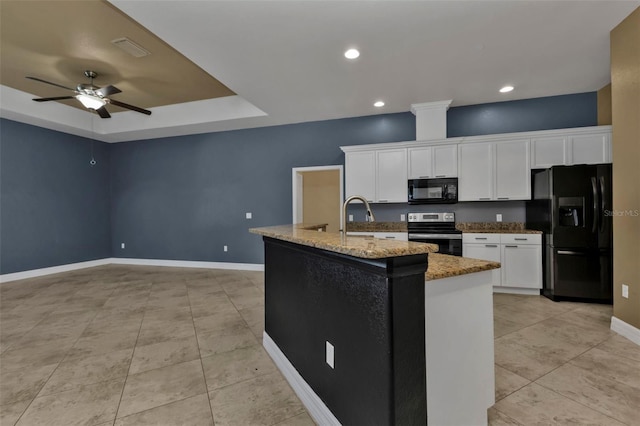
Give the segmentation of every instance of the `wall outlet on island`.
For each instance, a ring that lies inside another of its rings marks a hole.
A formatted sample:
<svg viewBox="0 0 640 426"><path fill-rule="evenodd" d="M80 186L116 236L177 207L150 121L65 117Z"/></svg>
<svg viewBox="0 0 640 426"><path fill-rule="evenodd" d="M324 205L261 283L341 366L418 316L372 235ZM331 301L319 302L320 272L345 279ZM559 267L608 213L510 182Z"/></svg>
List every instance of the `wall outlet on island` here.
<svg viewBox="0 0 640 426"><path fill-rule="evenodd" d="M228 246L226 245L223 246L223 251L226 252L228 251Z"/></svg>
<svg viewBox="0 0 640 426"><path fill-rule="evenodd" d="M245 216L247 220L248 219L252 219L252 214L251 212L247 212Z"/></svg>
<svg viewBox="0 0 640 426"><path fill-rule="evenodd" d="M326 362L332 369L336 368L334 366L334 356L335 350L334 352L334 347L330 342L326 341Z"/></svg>
<svg viewBox="0 0 640 426"><path fill-rule="evenodd" d="M502 222L502 214L496 214L496 221L498 222Z"/></svg>
<svg viewBox="0 0 640 426"><path fill-rule="evenodd" d="M125 242L121 243L121 249L125 249L125 243L123 243Z"/></svg>

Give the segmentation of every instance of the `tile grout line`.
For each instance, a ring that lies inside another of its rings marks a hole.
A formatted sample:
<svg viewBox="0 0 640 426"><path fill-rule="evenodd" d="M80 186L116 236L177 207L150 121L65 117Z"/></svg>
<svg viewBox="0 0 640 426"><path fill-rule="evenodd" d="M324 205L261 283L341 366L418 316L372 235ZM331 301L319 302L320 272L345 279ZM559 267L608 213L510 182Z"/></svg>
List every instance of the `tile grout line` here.
<svg viewBox="0 0 640 426"><path fill-rule="evenodd" d="M210 412L212 421L214 426L215 426L215 418L212 407L210 398L208 385L203 363L202 360L202 353L200 349L200 345L198 337L198 332L193 315L192 308L190 293L189 288L187 284L187 280L185 280L185 284L187 293L187 299L189 303L189 309L191 316L193 326L196 339L196 343L198 350L198 358L200 362L204 382L205 386L205 392L207 397L207 401L209 405Z"/></svg>
<svg viewBox="0 0 640 426"><path fill-rule="evenodd" d="M48 376L33 398L31 400L17 419L13 425L17 424L20 420L28 410L40 393L44 388L51 378L68 356L68 352L72 349L81 337L82 333L80 333L78 337L74 342L66 353L64 357L58 362L56 366ZM54 311L48 314L32 328L31 327L30 331L42 322L46 320L49 316L53 314ZM87 329L89 325L97 315L99 311L96 312L90 321L86 325L82 332ZM55 283L46 288L49 288L59 283ZM115 290L115 289L111 291L110 296ZM79 290L73 293L76 294ZM28 333L28 332L24 334L26 335ZM69 296L72 297L74 296ZM61 392L56 392L59 393ZM49 394L52 395L54 394Z"/></svg>
<svg viewBox="0 0 640 426"><path fill-rule="evenodd" d="M628 424L623 421L615 418L601 411L596 407L587 405L568 396L562 394L542 384L535 382L535 384L542 387L549 391L554 393L559 396L570 400L586 408L596 412L606 417L615 421L624 424Z"/></svg>
<svg viewBox="0 0 640 426"><path fill-rule="evenodd" d="M145 303L144 311L143 315L138 331L129 362L129 365L122 388L120 397L116 408L115 415L113 421L114 426L118 418L118 414L124 393L129 376L133 359L135 355L135 351L140 334L146 313L146 308L149 302L150 297L153 286L153 282L151 279L151 284L149 287L149 291L147 295L147 299Z"/></svg>

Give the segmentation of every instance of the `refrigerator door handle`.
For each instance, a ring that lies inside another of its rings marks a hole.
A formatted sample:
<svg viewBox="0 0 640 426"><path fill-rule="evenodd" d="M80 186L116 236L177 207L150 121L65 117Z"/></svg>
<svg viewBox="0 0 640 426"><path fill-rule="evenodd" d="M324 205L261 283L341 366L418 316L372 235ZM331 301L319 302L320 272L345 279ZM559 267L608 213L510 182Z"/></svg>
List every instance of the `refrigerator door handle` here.
<svg viewBox="0 0 640 426"><path fill-rule="evenodd" d="M586 256L586 253L582 252L573 251L565 250L558 250L557 253L559 255L573 255Z"/></svg>
<svg viewBox="0 0 640 426"><path fill-rule="evenodd" d="M595 233L597 229L599 220L599 206L597 186L595 177L591 177L592 190L593 194L593 214L592 229L592 233Z"/></svg>
<svg viewBox="0 0 640 426"><path fill-rule="evenodd" d="M600 188L600 214L602 215L600 221L599 228L600 232L603 232L604 226L605 204L605 184L604 179L601 175L599 178Z"/></svg>

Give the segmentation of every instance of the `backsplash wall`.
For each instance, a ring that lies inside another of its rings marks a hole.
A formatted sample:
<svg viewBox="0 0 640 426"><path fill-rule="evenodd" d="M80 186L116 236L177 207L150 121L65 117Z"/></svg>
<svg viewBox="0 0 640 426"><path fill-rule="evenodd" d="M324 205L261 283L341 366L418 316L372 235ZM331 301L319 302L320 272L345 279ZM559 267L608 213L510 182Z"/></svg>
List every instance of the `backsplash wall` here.
<svg viewBox="0 0 640 426"><path fill-rule="evenodd" d="M502 222L525 222L525 201L500 201L498 202L462 202L454 204L439 204L411 205L399 203L381 204L372 204L371 207L377 221L394 222L399 222L401 218L400 214L405 214L405 221L407 213L424 212L454 212L456 215L456 222L496 222L496 214L502 214ZM348 214L354 214L354 221L362 222L366 220L366 212L364 208L361 204L354 204L349 206Z"/></svg>

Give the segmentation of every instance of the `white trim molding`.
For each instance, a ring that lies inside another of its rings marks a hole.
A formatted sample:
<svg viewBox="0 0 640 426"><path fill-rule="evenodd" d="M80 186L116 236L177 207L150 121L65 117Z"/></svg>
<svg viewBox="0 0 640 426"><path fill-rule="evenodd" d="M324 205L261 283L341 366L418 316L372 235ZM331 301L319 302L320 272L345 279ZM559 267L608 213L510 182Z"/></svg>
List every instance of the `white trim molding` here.
<svg viewBox="0 0 640 426"><path fill-rule="evenodd" d="M612 315L611 322L611 330L619 334L635 343L635 344L640 345L640 329L637 328L619 319Z"/></svg>
<svg viewBox="0 0 640 426"><path fill-rule="evenodd" d="M282 373L313 419L317 424L325 426L334 425L342 425L338 420L324 403L297 371L277 345L266 332L263 332L263 346L278 368Z"/></svg>
<svg viewBox="0 0 640 426"><path fill-rule="evenodd" d="M0 283L1 283L37 277L54 274L92 267L106 265L112 263L110 258L104 258L102 259L94 260L56 266L36 269L0 275Z"/></svg>
<svg viewBox="0 0 640 426"><path fill-rule="evenodd" d="M225 262L188 261L174 260L150 259L119 258L105 258L96 260L56 266L13 273L0 275L0 283L2 283L70 271L92 267L113 264L125 265L158 266L212 269L243 270L246 271L264 271L264 264L237 263Z"/></svg>
<svg viewBox="0 0 640 426"><path fill-rule="evenodd" d="M154 259L119 258L111 258L111 264L131 265L154 266L180 267L189 268L218 269L257 271L264 271L264 264L237 263L225 262L189 261L176 260Z"/></svg>

